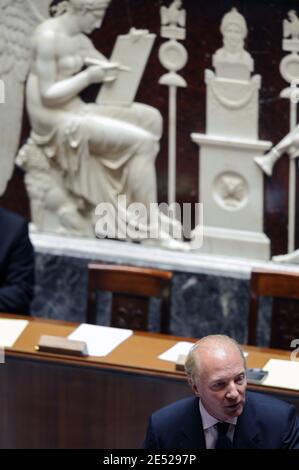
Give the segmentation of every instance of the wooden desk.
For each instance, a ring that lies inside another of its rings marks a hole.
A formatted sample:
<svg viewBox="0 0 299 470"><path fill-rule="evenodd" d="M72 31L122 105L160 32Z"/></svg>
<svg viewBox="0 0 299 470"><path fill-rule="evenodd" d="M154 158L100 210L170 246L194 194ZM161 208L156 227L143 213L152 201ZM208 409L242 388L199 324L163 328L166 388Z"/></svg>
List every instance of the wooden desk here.
<svg viewBox="0 0 299 470"><path fill-rule="evenodd" d="M144 436L149 415L155 410L178 399L190 396L190 392L183 373L174 371L174 364L157 359L157 356L182 339L170 336L136 333L106 357L102 358L77 358L37 352L34 348L41 334L67 336L77 325L67 323L31 318L28 326L14 346L6 351L4 364L0 366L0 448L135 448L140 446ZM289 359L289 352L246 347L249 352L248 367L261 367L271 358ZM276 395L296 405L299 411L299 393L290 391L256 386L251 388ZM22 317L0 315L1 317L18 318Z"/></svg>

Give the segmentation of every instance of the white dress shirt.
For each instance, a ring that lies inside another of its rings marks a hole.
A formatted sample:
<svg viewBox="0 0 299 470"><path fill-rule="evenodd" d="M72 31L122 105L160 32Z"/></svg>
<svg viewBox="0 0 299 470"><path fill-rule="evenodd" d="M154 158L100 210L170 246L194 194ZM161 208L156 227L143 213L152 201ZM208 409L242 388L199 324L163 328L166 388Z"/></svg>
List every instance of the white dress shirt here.
<svg viewBox="0 0 299 470"><path fill-rule="evenodd" d="M201 416L204 433L206 446L207 449L214 449L218 435L216 425L219 421L208 413L200 399L199 401L199 408ZM234 417L226 420L225 422L231 423L228 429L227 436L232 442L234 436L235 428L237 421L238 417Z"/></svg>

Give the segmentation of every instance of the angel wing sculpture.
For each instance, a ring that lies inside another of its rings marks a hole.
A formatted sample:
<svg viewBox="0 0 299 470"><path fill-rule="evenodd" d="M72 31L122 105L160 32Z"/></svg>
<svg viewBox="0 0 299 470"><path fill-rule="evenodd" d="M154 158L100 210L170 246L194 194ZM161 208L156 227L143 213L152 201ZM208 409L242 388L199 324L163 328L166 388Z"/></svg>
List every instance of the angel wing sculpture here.
<svg viewBox="0 0 299 470"><path fill-rule="evenodd" d="M24 88L29 69L31 49L30 44L30 39L33 31L39 23L49 16L49 7L52 0L0 0L0 76L4 85L5 93L5 102L0 105L0 140L1 144L0 153L0 197L4 192L7 184L12 174L14 164L14 160L19 144L22 122L24 99Z"/></svg>

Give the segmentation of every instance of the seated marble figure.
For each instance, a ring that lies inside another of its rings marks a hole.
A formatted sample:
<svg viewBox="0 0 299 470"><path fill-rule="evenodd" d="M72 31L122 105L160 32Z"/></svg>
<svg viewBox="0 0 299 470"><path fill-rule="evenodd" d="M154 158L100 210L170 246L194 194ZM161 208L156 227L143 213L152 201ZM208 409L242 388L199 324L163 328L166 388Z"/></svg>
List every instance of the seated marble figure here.
<svg viewBox="0 0 299 470"><path fill-rule="evenodd" d="M128 204L137 201L149 209L150 204L157 201L157 191L155 163L162 131L162 119L158 110L145 104L133 103L129 106L105 105L84 102L79 94L90 85L116 81L123 64L112 63L96 49L87 34L100 27L110 0L70 0L63 3L64 7L59 9L59 14L42 22L37 28L32 38L33 60L26 88L26 103L32 129L30 139L19 153L18 161L27 172L26 182L31 201L33 220L38 229L70 234L94 236L94 209L101 202L110 203L115 207L118 195L126 195ZM146 215L141 221L146 227L148 219ZM139 41L135 30L134 41Z"/></svg>

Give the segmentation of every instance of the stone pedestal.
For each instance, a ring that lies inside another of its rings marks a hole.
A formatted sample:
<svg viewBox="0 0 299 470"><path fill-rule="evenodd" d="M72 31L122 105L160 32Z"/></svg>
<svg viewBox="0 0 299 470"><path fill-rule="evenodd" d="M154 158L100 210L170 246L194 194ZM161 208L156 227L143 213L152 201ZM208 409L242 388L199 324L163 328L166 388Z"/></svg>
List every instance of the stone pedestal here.
<svg viewBox="0 0 299 470"><path fill-rule="evenodd" d="M220 30L223 36L223 47L217 50L213 56L212 61L215 71L205 70L205 79L207 90L206 112L207 116L207 134L192 133L191 138L200 147L199 160L199 189L200 201L203 205L203 244L199 251L206 253L268 260L270 255L270 241L263 232L263 173L254 161L254 157L260 156L271 147L272 143L258 140L258 103L261 78L258 74L251 76L254 69L253 59L244 47L244 41L248 31L245 19L234 7L221 21ZM196 245L196 235L199 231L197 226L193 233Z"/></svg>
<svg viewBox="0 0 299 470"><path fill-rule="evenodd" d="M271 146L271 142L261 141L245 140L211 136L193 133L191 137L200 147L200 172L199 181L200 199L203 203L204 237L201 252L206 253L268 260L270 255L270 241L263 231L263 174L253 160L254 156L261 154Z"/></svg>

